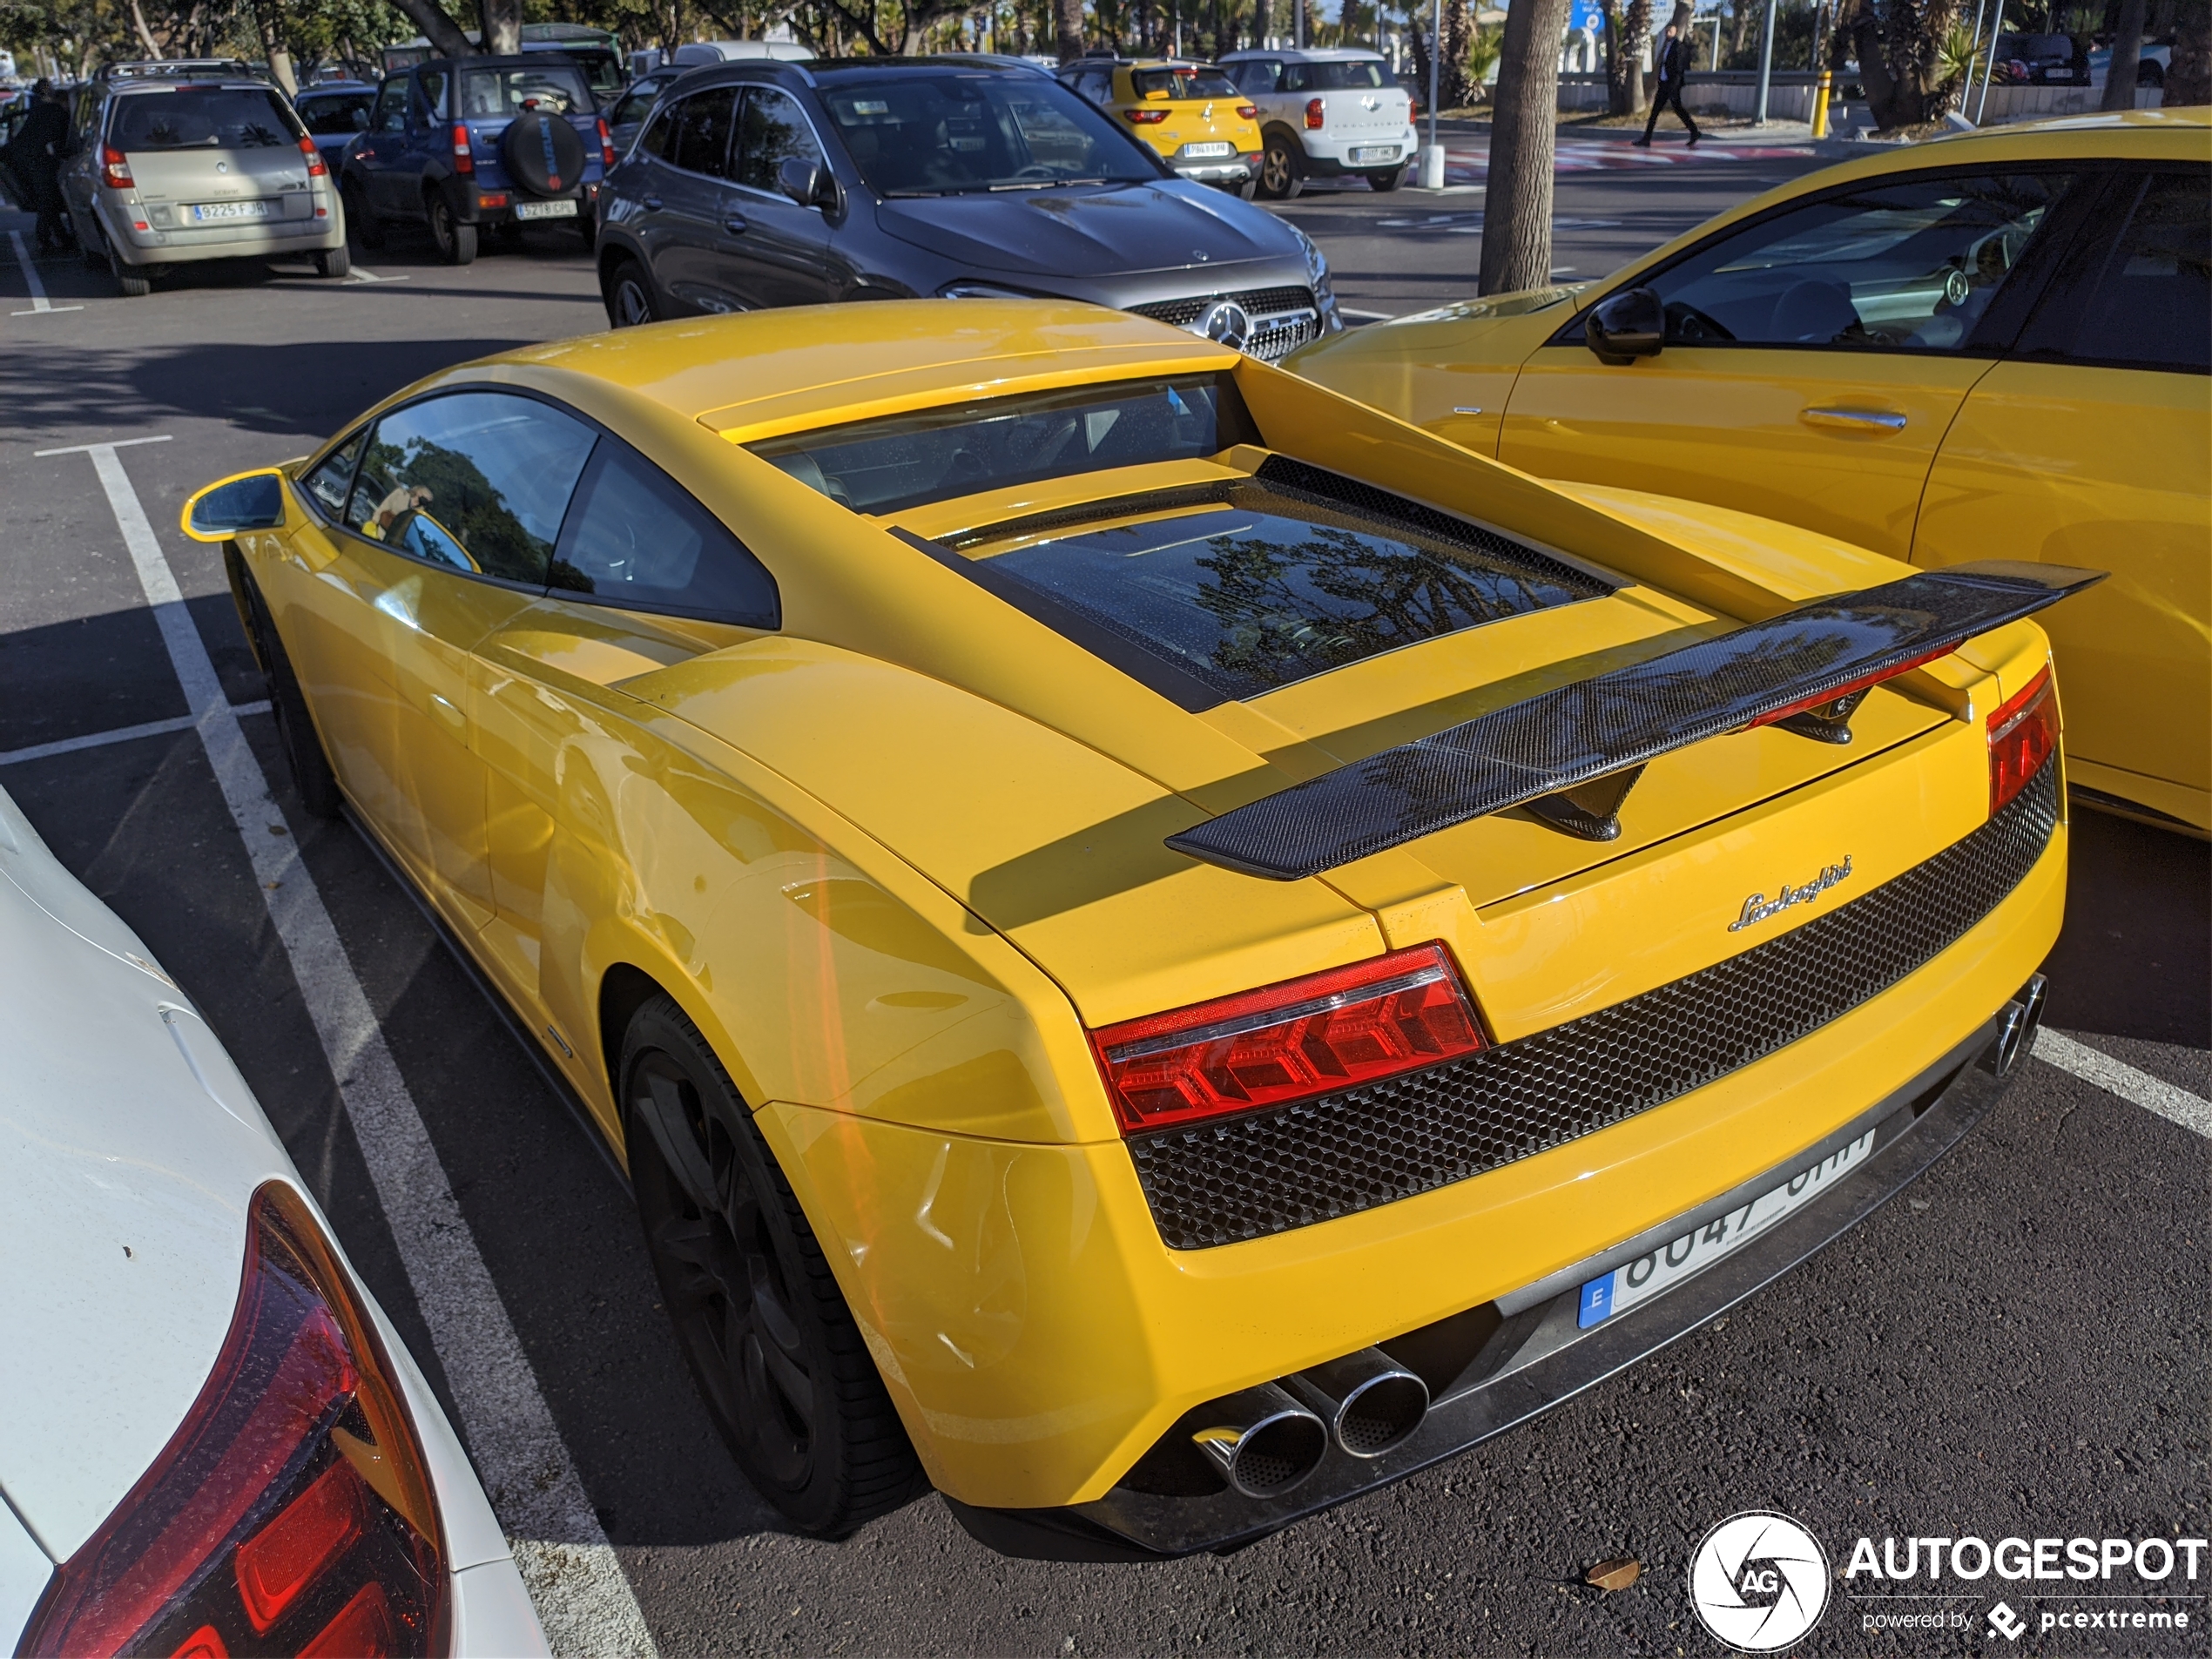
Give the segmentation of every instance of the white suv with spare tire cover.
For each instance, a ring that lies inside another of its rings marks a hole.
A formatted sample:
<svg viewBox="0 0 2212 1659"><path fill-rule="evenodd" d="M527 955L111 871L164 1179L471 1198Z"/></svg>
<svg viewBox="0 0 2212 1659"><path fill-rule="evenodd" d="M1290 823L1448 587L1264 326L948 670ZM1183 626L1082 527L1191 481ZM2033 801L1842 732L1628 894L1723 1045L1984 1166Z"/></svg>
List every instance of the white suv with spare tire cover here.
<svg viewBox="0 0 2212 1659"><path fill-rule="evenodd" d="M1378 192L1397 188L1415 156L1416 141L1412 100L1380 54L1356 50L1250 50L1224 55L1217 64L1259 110L1264 150L1258 193L1273 200L1295 198L1309 178L1362 177Z"/></svg>

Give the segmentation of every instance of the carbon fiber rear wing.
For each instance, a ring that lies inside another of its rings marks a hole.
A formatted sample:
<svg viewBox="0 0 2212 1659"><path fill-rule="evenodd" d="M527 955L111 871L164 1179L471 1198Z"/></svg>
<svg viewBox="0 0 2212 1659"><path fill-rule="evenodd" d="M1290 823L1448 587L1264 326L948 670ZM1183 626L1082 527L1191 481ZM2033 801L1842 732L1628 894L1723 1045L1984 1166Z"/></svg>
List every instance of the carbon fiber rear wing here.
<svg viewBox="0 0 2212 1659"><path fill-rule="evenodd" d="M1602 828L1575 827L1578 816L1604 825L1634 772L1662 754L1757 724L1780 724L1823 741L1848 741L1848 717L1871 685L1949 652L1974 636L2028 616L2102 578L2102 572L2020 563L1987 562L1925 572L1878 587L1824 599L1641 664L1546 692L1270 795L1166 840L1169 848L1238 872L1274 880L1298 880L1511 806L1545 803L1543 816L1574 833L1610 839Z"/></svg>

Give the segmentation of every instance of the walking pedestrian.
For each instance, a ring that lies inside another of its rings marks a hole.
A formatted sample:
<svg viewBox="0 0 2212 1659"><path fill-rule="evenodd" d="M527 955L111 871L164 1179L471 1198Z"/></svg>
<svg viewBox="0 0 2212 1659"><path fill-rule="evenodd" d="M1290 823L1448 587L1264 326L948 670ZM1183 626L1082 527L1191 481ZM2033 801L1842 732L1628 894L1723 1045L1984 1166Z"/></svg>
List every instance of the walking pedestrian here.
<svg viewBox="0 0 2212 1659"><path fill-rule="evenodd" d="M28 204L37 214L36 238L40 253L65 252L70 239L64 226L59 176L62 154L68 135L68 115L64 102L48 80L42 77L32 88L31 105L7 152L10 168L23 182L31 199Z"/></svg>
<svg viewBox="0 0 2212 1659"><path fill-rule="evenodd" d="M1703 136L1683 102L1683 90L1691 57L1689 26L1691 6L1678 0L1673 17L1666 29L1656 56L1658 86L1642 137L1634 142L1639 147L1649 147L1656 124L1661 113L1671 107L1689 131L1688 146L1694 146Z"/></svg>

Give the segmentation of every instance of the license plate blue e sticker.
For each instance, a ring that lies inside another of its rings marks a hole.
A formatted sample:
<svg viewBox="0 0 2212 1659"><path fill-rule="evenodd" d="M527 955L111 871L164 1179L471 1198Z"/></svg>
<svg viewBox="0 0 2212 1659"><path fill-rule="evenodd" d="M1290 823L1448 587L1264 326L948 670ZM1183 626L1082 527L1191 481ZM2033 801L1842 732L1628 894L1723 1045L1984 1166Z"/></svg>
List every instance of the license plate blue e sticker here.
<svg viewBox="0 0 2212 1659"><path fill-rule="evenodd" d="M1706 1268L1823 1193L1834 1180L1871 1152L1875 1133L1872 1130L1752 1201L1674 1239L1666 1245L1582 1285L1577 1326L1585 1329L1602 1323Z"/></svg>

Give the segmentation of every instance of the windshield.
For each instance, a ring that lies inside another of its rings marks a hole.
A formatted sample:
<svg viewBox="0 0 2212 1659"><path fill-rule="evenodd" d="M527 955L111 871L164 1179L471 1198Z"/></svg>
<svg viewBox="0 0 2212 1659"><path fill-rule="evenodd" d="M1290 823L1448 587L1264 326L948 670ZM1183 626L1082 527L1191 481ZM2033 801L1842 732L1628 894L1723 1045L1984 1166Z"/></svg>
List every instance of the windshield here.
<svg viewBox="0 0 2212 1659"><path fill-rule="evenodd" d="M1290 63L1284 65L1278 89L1285 91L1359 90L1393 84L1385 75L1383 64L1377 60Z"/></svg>
<svg viewBox="0 0 2212 1659"><path fill-rule="evenodd" d="M1042 187L1073 182L1142 181L1160 177L1159 168L1089 103L1044 75L948 72L828 81L820 94L854 161L872 187L886 196L916 196Z"/></svg>
<svg viewBox="0 0 2212 1659"><path fill-rule="evenodd" d="M1089 387L954 406L761 441L749 448L857 513L889 513L928 502L1109 468L1205 456L1257 437L1232 380L1228 375L1201 375Z"/></svg>
<svg viewBox="0 0 2212 1659"><path fill-rule="evenodd" d="M270 90L183 87L172 91L133 93L118 100L107 142L127 153L194 149L245 149L293 146L300 138L291 112L277 93Z"/></svg>
<svg viewBox="0 0 2212 1659"><path fill-rule="evenodd" d="M1132 84L1139 98L1163 91L1176 99L1236 98L1241 94L1220 70L1197 66L1177 66L1170 68L1141 69L1132 71Z"/></svg>
<svg viewBox="0 0 2212 1659"><path fill-rule="evenodd" d="M602 104L622 91L626 82L622 65L614 52L603 48L572 45L561 48L561 53L578 64L597 101Z"/></svg>
<svg viewBox="0 0 2212 1659"><path fill-rule="evenodd" d="M550 115L590 112L597 106L579 70L567 64L550 64L543 66L464 69L461 77L462 105L459 114L469 118L515 116L534 108Z"/></svg>
<svg viewBox="0 0 2212 1659"><path fill-rule="evenodd" d="M309 133L322 136L342 135L368 131L374 94L365 92L302 98L296 108Z"/></svg>

